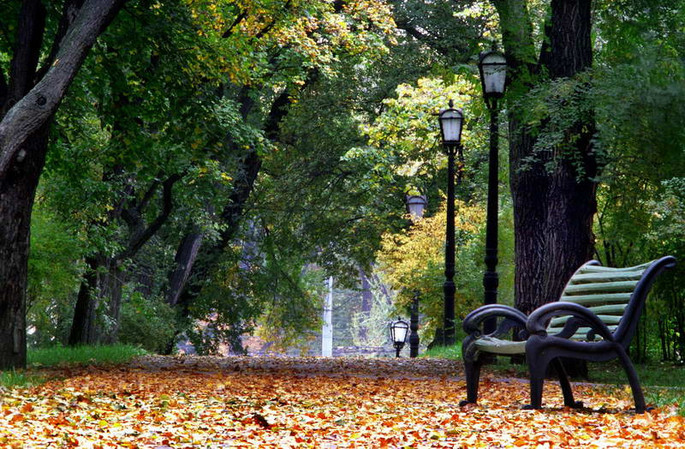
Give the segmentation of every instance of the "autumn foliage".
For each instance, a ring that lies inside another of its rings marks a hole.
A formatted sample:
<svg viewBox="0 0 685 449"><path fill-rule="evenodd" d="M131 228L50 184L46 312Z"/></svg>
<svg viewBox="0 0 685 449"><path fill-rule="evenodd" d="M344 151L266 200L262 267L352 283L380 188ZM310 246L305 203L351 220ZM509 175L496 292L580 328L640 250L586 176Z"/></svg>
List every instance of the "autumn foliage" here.
<svg viewBox="0 0 685 449"><path fill-rule="evenodd" d="M3 391L0 418L0 444L4 447L155 447L159 448L222 447L681 447L685 438L685 419L664 407L639 416L629 410L632 404L628 390L585 385L576 388L588 408L581 411L565 409L557 386L547 386L544 411L520 411L527 399L527 384L522 380L485 377L481 405L461 408L457 405L466 393L457 362L432 360L288 359L231 358L225 359L156 357L141 360L128 367L62 369L51 374L60 376L36 387Z"/></svg>

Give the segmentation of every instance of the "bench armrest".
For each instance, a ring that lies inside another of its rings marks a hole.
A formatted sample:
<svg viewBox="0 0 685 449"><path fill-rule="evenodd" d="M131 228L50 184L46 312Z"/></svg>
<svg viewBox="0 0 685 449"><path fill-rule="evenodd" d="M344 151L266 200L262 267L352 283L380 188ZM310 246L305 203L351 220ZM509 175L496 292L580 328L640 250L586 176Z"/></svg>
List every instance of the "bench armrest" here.
<svg viewBox="0 0 685 449"><path fill-rule="evenodd" d="M573 327L578 328L582 324L590 327L592 332L600 336L607 341L615 341L613 334L607 326L599 317L586 307L575 303L560 301L544 305L535 310L528 318L527 325L527 331L532 335L546 336L548 323L553 317L562 316L571 316L564 330L556 336L569 338L574 332Z"/></svg>
<svg viewBox="0 0 685 449"><path fill-rule="evenodd" d="M513 327L518 326L524 329L526 326L527 316L519 310L509 306L498 304L493 304L480 307L469 313L465 318L463 322L463 328L466 333L476 338L482 335L481 327L483 322L489 318L496 317L505 318L499 324L494 332L490 336L496 337L505 334Z"/></svg>

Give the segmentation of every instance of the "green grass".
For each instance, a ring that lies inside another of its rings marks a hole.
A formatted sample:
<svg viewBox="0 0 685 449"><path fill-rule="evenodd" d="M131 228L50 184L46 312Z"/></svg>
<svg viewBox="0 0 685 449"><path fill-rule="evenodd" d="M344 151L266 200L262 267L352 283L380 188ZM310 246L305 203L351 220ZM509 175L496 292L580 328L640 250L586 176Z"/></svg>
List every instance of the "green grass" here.
<svg viewBox="0 0 685 449"><path fill-rule="evenodd" d="M636 370L641 383L645 385L671 387L680 387L685 388L685 366L664 362L662 363L651 363L643 365L635 365ZM589 367L589 377L592 382L615 384L627 384L628 380L624 370L618 362L612 360L612 362L600 364L591 364Z"/></svg>
<svg viewBox="0 0 685 449"><path fill-rule="evenodd" d="M452 346L437 346L425 351L418 356L422 357L437 358L442 358L456 360L461 360L461 345L456 345Z"/></svg>
<svg viewBox="0 0 685 449"><path fill-rule="evenodd" d="M19 371L12 370L10 371L0 372L0 387L15 388L21 388L28 387L42 383L45 379L41 376L35 375Z"/></svg>
<svg viewBox="0 0 685 449"><path fill-rule="evenodd" d="M50 348L30 349L27 354L28 370L15 371L15 370L0 372L0 387L12 388L25 387L42 383L46 380L42 375L32 373L32 369L67 366L101 365L125 363L137 356L147 354L145 350L129 345L114 345L110 346L51 347Z"/></svg>
<svg viewBox="0 0 685 449"><path fill-rule="evenodd" d="M640 382L643 387L646 403L659 407L677 404L680 414L685 416L685 366L662 362L635 366ZM589 369L590 381L610 385L628 385L628 380L624 370L618 362L612 362L601 364L590 364Z"/></svg>
<svg viewBox="0 0 685 449"><path fill-rule="evenodd" d="M140 348L128 345L111 345L107 346L96 346L56 347L33 349L29 350L28 355L28 367L48 367L68 365L94 365L126 363L136 356L143 355L148 352Z"/></svg>

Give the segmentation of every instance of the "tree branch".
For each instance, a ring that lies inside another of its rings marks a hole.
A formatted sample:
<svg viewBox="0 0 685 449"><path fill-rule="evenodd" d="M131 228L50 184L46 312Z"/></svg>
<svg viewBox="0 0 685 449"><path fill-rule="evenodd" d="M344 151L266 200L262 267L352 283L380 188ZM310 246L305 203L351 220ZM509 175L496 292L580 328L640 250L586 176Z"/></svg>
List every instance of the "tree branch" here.
<svg viewBox="0 0 685 449"><path fill-rule="evenodd" d="M45 29L45 21L46 11L40 0L27 0L22 3L19 19L17 41L10 67L10 76L6 107L10 107L27 93L33 87L34 79Z"/></svg>
<svg viewBox="0 0 685 449"><path fill-rule="evenodd" d="M36 80L40 80L45 74L53 63L59 50L61 43L69 28L73 23L83 5L84 0L68 0L64 2L62 13L49 55L44 62L42 66L37 73Z"/></svg>
<svg viewBox="0 0 685 449"><path fill-rule="evenodd" d="M238 25L247 17L247 13L245 11L241 11L233 22L225 32L223 33L222 38L226 38L230 37L233 33L233 31L237 25Z"/></svg>
<svg viewBox="0 0 685 449"><path fill-rule="evenodd" d="M89 51L99 35L111 21L123 5L124 0L86 0L76 19L65 35L54 62L43 78L7 112L0 123L0 178L5 177L17 154L24 144L27 138L40 129L55 113L73 79L82 65Z"/></svg>
<svg viewBox="0 0 685 449"><path fill-rule="evenodd" d="M168 218L173 208L172 193L172 189L174 184L184 176L181 174L173 174L162 183L162 209L158 215L146 229L134 233L129 241L128 247L114 258L118 261L124 260L135 255L140 248L157 232Z"/></svg>

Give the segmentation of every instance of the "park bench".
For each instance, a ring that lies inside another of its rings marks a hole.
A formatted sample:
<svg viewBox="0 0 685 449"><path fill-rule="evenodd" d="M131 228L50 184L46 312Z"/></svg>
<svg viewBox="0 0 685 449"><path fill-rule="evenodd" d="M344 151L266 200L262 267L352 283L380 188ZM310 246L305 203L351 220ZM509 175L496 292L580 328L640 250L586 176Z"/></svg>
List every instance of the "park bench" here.
<svg viewBox="0 0 685 449"><path fill-rule="evenodd" d="M497 304L483 306L473 311L464 319L463 327L468 335L463 341L462 349L467 385L467 398L461 405L477 402L480 369L487 355L510 355L525 354L530 374L530 404L526 408L541 408L542 388L549 364L557 371L566 407L581 407L583 403L574 401L570 384L559 357L572 358L596 362L618 359L626 372L632 390L637 414L645 412L645 402L635 369L627 354L649 291L656 277L664 270L675 266L675 258L667 256L635 267L619 268L604 267L594 260L583 264L573 275L565 287L559 301L543 305L527 316L515 308ZM489 319L497 319L496 330L485 336L482 331L482 324ZM515 328L521 341L513 341L507 338Z"/></svg>

